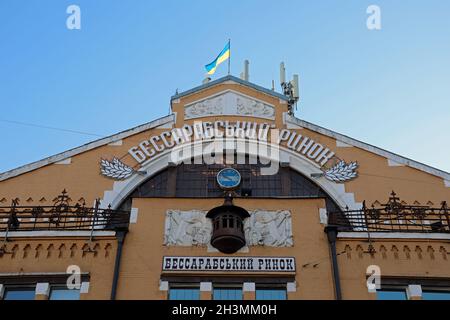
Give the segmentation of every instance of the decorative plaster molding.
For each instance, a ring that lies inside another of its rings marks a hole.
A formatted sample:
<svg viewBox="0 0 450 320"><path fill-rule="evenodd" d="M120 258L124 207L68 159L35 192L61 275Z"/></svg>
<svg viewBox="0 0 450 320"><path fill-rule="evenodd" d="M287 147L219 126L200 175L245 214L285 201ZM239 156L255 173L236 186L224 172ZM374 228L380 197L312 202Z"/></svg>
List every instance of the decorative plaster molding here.
<svg viewBox="0 0 450 320"><path fill-rule="evenodd" d="M219 97L210 99L206 99L202 101L198 102L191 106L185 108L185 120L190 119L202 117L212 115L222 115L224 112L224 106L223 97Z"/></svg>
<svg viewBox="0 0 450 320"><path fill-rule="evenodd" d="M207 245L210 240L212 229L212 224L210 219L206 218L206 212L198 210L183 211L179 210L167 210L166 215L165 224L164 245L171 246L175 245L178 246L184 246Z"/></svg>
<svg viewBox="0 0 450 320"><path fill-rule="evenodd" d="M271 211L261 210L250 211L250 218L246 219L244 223L244 229L248 246L254 246L261 245L275 247L289 247L293 245L292 225L290 212L286 210ZM212 229L212 224L210 219L206 218L206 211L195 210L185 211L171 209L166 212L164 244L170 246L209 246Z"/></svg>
<svg viewBox="0 0 450 320"><path fill-rule="evenodd" d="M185 120L215 115L233 115L248 116L274 120L275 118L275 107L264 102L236 92L232 90L227 90L217 95L206 98L185 106Z"/></svg>
<svg viewBox="0 0 450 320"><path fill-rule="evenodd" d="M134 224L137 223L138 215L138 208L131 208L130 217L130 224Z"/></svg>
<svg viewBox="0 0 450 320"><path fill-rule="evenodd" d="M241 96L236 98L237 108L237 114L240 115L250 116L264 118L274 119L275 115L275 111L273 107L269 105L259 101Z"/></svg>
<svg viewBox="0 0 450 320"><path fill-rule="evenodd" d="M319 215L320 223L324 225L326 225L328 224L328 220L327 209L325 208L319 208Z"/></svg>
<svg viewBox="0 0 450 320"><path fill-rule="evenodd" d="M244 229L248 246L255 246L260 245L274 247L290 247L293 245L292 224L290 211L286 210L271 211L263 210L256 210L249 212L251 216L244 221Z"/></svg>

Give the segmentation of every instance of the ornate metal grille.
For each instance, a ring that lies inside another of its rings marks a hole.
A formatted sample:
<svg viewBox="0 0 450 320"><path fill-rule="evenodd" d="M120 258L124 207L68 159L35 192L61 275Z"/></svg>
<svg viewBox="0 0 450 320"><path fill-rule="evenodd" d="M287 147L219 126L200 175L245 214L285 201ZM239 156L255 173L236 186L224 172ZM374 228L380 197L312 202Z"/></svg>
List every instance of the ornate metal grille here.
<svg viewBox="0 0 450 320"><path fill-rule="evenodd" d="M342 212L331 212L329 215L328 225L338 226L341 231L407 232L428 233L450 233L450 218L449 211L446 201L441 202L441 207L434 208L429 206L413 205L407 205L402 203L393 190L392 192L389 201L377 208L372 205L369 209L363 201L363 207L359 210L346 210Z"/></svg>
<svg viewBox="0 0 450 320"><path fill-rule="evenodd" d="M109 207L106 209L99 209L100 201L97 199L94 207L86 207L84 202L79 202L74 205L69 205L69 197L64 189L61 194L55 198L52 206L19 206L19 199L12 200L12 205L8 207L0 207L0 232L23 231L66 230L64 231L79 230L113 230L115 231L128 229L130 211L113 210Z"/></svg>

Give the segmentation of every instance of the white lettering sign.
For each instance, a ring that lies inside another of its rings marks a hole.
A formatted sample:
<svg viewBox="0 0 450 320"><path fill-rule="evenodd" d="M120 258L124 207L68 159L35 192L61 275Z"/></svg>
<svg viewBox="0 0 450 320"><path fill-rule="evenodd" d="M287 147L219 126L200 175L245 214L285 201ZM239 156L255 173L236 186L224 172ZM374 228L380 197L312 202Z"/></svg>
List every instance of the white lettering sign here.
<svg viewBox="0 0 450 320"><path fill-rule="evenodd" d="M227 271L250 272L295 272L296 269L294 257L205 257L207 256L200 257L186 256L182 257L170 256L165 256L163 259L163 271Z"/></svg>
<svg viewBox="0 0 450 320"><path fill-rule="evenodd" d="M270 124L266 123L246 122L237 121L235 124L228 121L215 121L214 123L210 122L195 122L192 126L186 125L182 128L175 128L169 131L165 131L158 135L143 141L137 146L131 147L128 152L139 164L143 164L160 153L173 147L191 142L199 142L199 140L215 140L223 138L228 139L232 138L236 139L257 140L261 142L267 143ZM295 151L309 159L313 160L322 167L336 154L329 149L316 142L312 139L284 128L279 134L276 129L271 131L271 136L278 137L275 142L271 142L271 145L279 144L284 145L288 148Z"/></svg>

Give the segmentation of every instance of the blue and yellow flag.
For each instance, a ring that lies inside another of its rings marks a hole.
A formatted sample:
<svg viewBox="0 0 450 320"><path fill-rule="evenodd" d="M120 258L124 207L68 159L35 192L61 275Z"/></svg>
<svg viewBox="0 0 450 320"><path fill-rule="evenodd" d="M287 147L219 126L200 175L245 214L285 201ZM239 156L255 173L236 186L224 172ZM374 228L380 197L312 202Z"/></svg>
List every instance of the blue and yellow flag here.
<svg viewBox="0 0 450 320"><path fill-rule="evenodd" d="M214 61L209 64L205 66L205 68L208 74L211 75L215 73L217 66L228 59L229 59L230 55L230 40L227 44Z"/></svg>

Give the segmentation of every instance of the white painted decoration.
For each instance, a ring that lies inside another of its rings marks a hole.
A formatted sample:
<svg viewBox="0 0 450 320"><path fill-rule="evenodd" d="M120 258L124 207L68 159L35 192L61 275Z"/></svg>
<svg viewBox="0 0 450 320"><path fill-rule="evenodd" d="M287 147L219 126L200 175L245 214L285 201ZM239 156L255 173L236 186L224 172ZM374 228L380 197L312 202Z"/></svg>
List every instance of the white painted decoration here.
<svg viewBox="0 0 450 320"><path fill-rule="evenodd" d="M228 90L218 95L207 98L193 103L185 107L185 119L191 119L214 115L237 115L257 117L274 120L275 116L275 108L272 106L264 102L238 93L234 91Z"/></svg>

